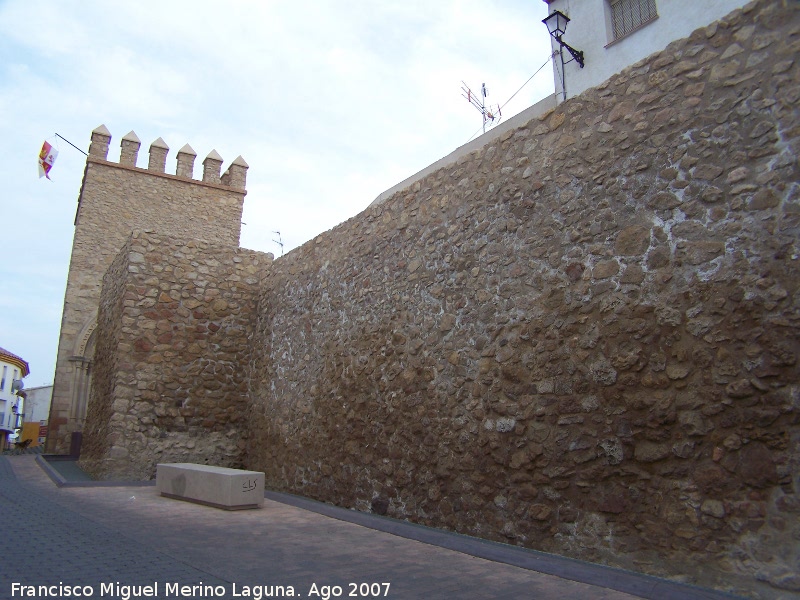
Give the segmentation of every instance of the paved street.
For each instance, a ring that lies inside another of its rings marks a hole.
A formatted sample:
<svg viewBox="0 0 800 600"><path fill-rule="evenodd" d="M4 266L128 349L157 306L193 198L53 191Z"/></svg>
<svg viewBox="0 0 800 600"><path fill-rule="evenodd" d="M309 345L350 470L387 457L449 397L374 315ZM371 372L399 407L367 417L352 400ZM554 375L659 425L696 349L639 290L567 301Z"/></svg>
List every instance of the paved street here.
<svg viewBox="0 0 800 600"><path fill-rule="evenodd" d="M5 550L0 561L0 598L25 597L23 586L62 585L48 590L50 597L66 597L66 587L91 586L73 591L96 598L124 598L151 592L158 598L243 598L292 597L342 597L410 599L454 599L518 598L545 599L584 598L618 600L640 598L724 598L722 594L540 554L322 505L283 495L269 493L263 509L231 512L160 497L153 486L122 486L56 487L32 456L0 457L0 522L18 533L18 551Z"/></svg>

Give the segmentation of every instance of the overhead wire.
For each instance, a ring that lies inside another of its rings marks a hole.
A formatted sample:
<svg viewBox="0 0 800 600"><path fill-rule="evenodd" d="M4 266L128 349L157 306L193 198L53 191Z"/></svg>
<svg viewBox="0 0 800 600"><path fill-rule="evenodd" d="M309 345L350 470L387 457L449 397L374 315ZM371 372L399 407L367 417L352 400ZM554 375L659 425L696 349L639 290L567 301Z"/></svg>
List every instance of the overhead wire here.
<svg viewBox="0 0 800 600"><path fill-rule="evenodd" d="M500 107L501 111L513 98L520 91L548 64L553 57L555 53L552 53L548 58L532 76Z"/></svg>

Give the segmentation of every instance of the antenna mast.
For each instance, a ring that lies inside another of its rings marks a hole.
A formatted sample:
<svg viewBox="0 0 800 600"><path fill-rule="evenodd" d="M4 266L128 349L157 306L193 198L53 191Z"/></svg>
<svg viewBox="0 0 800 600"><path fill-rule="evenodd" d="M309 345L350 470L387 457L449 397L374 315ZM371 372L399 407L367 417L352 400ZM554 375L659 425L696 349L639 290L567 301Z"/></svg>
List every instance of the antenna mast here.
<svg viewBox="0 0 800 600"><path fill-rule="evenodd" d="M273 233L277 234L278 238L279 239L273 239L272 241L280 246L281 250L281 256L283 256L284 250L284 244L282 240L281 235L279 231L273 231Z"/></svg>
<svg viewBox="0 0 800 600"><path fill-rule="evenodd" d="M481 93L477 94L471 90L467 84L462 81L462 96L481 113L483 121L483 133L486 132L487 123L490 123L490 127L495 124L495 118L498 123L502 116L499 104L493 107L485 105L486 98L488 94L485 83L482 84Z"/></svg>

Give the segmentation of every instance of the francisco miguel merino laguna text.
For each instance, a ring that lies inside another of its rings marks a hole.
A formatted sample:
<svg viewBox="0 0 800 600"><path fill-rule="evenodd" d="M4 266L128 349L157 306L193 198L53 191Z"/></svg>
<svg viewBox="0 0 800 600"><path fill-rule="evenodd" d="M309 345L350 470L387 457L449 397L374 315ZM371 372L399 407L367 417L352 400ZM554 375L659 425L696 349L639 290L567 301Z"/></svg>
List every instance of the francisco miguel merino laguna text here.
<svg viewBox="0 0 800 600"><path fill-rule="evenodd" d="M94 585L69 585L61 582L57 585L27 585L14 582L11 585L11 598L86 598L107 597L122 600L130 600L136 598L159 597L159 589L162 584L158 582L148 585L129 585L118 582L101 583L99 587L99 595L95 596ZM164 597L189 598L211 598L225 596L229 591L222 585L212 585L200 583L192 585L187 585L176 583L164 583ZM231 596L257 600L276 597L293 597L297 596L293 586L272 585L238 586L232 583Z"/></svg>

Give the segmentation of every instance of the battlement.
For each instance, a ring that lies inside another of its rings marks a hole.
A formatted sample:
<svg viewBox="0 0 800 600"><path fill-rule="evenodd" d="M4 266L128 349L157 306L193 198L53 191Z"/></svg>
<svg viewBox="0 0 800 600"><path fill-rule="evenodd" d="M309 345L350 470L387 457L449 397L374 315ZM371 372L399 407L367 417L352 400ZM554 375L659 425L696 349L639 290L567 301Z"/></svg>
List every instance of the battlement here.
<svg viewBox="0 0 800 600"><path fill-rule="evenodd" d="M213 148L203 161L202 183L221 185L243 190L246 186L246 174L249 166L240 155L231 163L225 172L221 174L223 159ZM92 130L89 157L109 162L108 156L111 134L104 124ZM169 147L161 137L150 144L147 171L157 174L166 174L166 163ZM136 168L141 141L133 130L122 138L119 165L130 168ZM197 154L188 143L177 152L175 177L193 180L194 163Z"/></svg>

